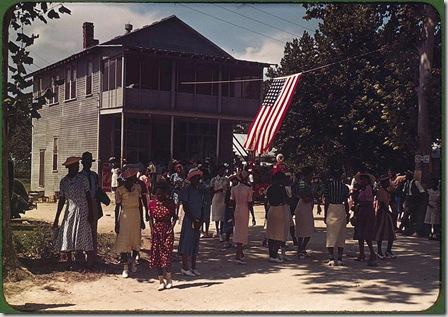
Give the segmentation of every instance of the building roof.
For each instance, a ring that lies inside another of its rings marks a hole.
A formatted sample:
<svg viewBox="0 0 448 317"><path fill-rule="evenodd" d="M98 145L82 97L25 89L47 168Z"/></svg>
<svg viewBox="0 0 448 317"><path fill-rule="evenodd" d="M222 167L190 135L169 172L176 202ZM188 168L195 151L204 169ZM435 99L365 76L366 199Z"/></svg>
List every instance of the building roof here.
<svg viewBox="0 0 448 317"><path fill-rule="evenodd" d="M160 55L186 57L228 63L242 64L255 66L256 65L266 67L270 66L271 64L236 59L181 20L177 17L173 15L133 31L116 37L100 44L85 49L68 57L29 74L28 77L44 72L99 49L115 47L125 49L143 51Z"/></svg>

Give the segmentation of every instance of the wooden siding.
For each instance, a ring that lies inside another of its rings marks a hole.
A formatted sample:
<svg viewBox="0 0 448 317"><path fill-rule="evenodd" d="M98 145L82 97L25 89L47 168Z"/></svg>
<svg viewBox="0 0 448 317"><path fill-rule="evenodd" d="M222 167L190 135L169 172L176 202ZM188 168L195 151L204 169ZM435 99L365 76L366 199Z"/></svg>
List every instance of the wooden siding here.
<svg viewBox="0 0 448 317"><path fill-rule="evenodd" d="M89 56L90 59L86 58L78 61L75 65L77 70L76 100L64 101L65 89L65 85L58 86L58 91L59 103L52 105L46 105L39 111L41 115L41 119L33 119L32 145L31 190L44 190L46 195L50 195L59 190L59 182L66 174L65 168L62 164L68 156L80 156L85 151L91 151L95 159L97 155L98 111L98 101L100 89L99 66L99 56ZM86 96L86 90L85 73L88 59L92 61L94 66L92 95ZM40 188L38 183L39 173L39 151L45 149L45 188ZM58 171L53 171L53 141L54 137L58 137ZM46 74L42 78L45 83L55 73L63 74L65 69L59 69L58 71ZM97 170L97 164L94 163L93 170Z"/></svg>

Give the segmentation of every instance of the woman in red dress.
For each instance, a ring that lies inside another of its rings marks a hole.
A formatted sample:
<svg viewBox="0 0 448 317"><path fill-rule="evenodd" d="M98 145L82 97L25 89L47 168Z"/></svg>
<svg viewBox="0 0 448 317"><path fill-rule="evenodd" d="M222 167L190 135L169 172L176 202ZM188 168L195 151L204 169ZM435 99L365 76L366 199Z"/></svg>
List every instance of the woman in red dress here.
<svg viewBox="0 0 448 317"><path fill-rule="evenodd" d="M172 288L173 284L171 274L171 262L174 239L174 228L176 220L175 209L175 204L169 197L169 187L168 183L164 181L159 181L156 186L156 199L149 201L149 219L151 230L152 238L151 242L152 244L150 252L150 267L158 269L159 283L160 281L159 291Z"/></svg>

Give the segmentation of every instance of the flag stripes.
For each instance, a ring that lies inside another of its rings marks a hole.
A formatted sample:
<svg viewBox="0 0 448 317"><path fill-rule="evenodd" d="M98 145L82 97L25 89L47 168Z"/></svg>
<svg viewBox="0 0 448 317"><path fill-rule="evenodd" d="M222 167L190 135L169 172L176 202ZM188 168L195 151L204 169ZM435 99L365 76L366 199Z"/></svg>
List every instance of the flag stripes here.
<svg viewBox="0 0 448 317"><path fill-rule="evenodd" d="M256 119L250 124L248 135L244 145L245 149L261 154L268 152L273 142L274 138L280 127L286 115L292 100L292 96L300 78L300 74L295 74L293 75L274 79L257 114Z"/></svg>

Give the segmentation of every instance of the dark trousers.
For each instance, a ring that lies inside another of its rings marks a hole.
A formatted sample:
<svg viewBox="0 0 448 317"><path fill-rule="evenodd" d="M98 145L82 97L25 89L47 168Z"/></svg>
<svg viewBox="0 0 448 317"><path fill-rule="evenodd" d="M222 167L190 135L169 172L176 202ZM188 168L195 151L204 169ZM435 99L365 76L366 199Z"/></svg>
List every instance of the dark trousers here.
<svg viewBox="0 0 448 317"><path fill-rule="evenodd" d="M270 239L268 240L269 256L272 258L277 258L278 254L278 252L282 244L282 241L274 240Z"/></svg>
<svg viewBox="0 0 448 317"><path fill-rule="evenodd" d="M131 261L130 260L129 256L131 255L131 259L135 259L138 253L138 251L132 251L132 253L120 253L120 259L122 264L127 264Z"/></svg>

